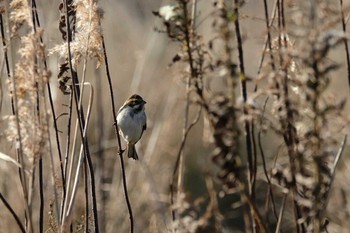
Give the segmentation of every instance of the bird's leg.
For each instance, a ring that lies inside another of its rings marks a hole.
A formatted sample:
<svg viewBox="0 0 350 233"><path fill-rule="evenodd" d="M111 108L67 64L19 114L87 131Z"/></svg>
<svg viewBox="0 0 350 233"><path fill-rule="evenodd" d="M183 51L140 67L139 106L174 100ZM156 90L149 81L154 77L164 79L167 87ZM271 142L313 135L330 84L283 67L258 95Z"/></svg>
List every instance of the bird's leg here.
<svg viewBox="0 0 350 233"><path fill-rule="evenodd" d="M125 151L127 149L121 149L118 151L118 155L122 155ZM113 126L116 126L117 124L117 120L115 120L113 124Z"/></svg>
<svg viewBox="0 0 350 233"><path fill-rule="evenodd" d="M117 153L118 155L122 155L125 151L127 149L120 149Z"/></svg>

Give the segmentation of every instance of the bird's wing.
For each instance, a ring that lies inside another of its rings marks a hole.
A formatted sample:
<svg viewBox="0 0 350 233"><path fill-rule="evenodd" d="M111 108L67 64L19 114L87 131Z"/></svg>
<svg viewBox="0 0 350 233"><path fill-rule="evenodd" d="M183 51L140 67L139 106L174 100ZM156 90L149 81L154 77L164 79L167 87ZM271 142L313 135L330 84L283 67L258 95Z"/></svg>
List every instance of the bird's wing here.
<svg viewBox="0 0 350 233"><path fill-rule="evenodd" d="M147 127L147 126L146 122L143 126L142 131L140 137L141 138L143 134Z"/></svg>
<svg viewBox="0 0 350 233"><path fill-rule="evenodd" d="M124 105L120 107L117 113L117 116L125 107L125 103Z"/></svg>

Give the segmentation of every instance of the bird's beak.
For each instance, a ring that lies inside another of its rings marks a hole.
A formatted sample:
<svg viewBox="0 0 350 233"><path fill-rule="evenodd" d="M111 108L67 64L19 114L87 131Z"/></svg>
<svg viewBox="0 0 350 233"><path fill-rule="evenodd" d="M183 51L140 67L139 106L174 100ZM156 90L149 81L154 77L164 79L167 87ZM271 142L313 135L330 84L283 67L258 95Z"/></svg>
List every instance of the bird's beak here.
<svg viewBox="0 0 350 233"><path fill-rule="evenodd" d="M148 102L144 101L142 102L145 104Z"/></svg>

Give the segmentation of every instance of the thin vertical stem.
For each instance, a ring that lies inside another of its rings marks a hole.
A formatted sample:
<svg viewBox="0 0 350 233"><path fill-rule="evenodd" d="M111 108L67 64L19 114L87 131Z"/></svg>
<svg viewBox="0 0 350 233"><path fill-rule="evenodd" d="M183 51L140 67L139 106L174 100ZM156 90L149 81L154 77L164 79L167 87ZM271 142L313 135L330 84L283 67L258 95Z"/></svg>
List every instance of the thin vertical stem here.
<svg viewBox="0 0 350 233"><path fill-rule="evenodd" d="M97 118L96 123L97 127L95 131L95 135L97 142L97 152L96 156L98 169L96 175L96 179L98 182L99 197L98 201L99 207L99 212L100 228L101 232L106 232L106 219L105 217L106 213L106 209L107 195L106 191L103 187L105 180L105 158L103 149L104 135L104 119L103 96L103 92L101 82L101 77L99 77L99 73L95 72L96 78L95 84L97 95L96 94L97 110Z"/></svg>
<svg viewBox="0 0 350 233"><path fill-rule="evenodd" d="M266 26L267 32L267 36L264 45L263 53L259 63L258 74L260 73L263 63L265 57L265 53L268 46L269 51L271 67L274 72L276 70L272 48L272 44L271 29L272 24L275 17L276 12L276 8L277 0L275 0L274 7L272 13L272 17L271 21L269 18L269 14L267 0L263 0L264 4L264 13Z"/></svg>
<svg viewBox="0 0 350 233"><path fill-rule="evenodd" d="M246 76L245 72L244 61L243 44L240 30L239 15L239 0L234 0L234 13L235 17L234 22L235 27L236 39L238 51L239 66L240 70L240 74L242 93L243 102L246 103L247 99L247 95ZM246 145L248 165L249 176L248 180L249 188L249 194L252 195L252 188L251 183L253 176L252 171L253 173L253 163L251 135L250 123L247 121L245 121ZM248 210L244 210L245 214L244 215L245 226L246 232L251 232L252 229L254 229L252 224L253 218L248 214L249 212ZM246 116L247 113L247 109L246 111L245 107L243 111Z"/></svg>
<svg viewBox="0 0 350 233"><path fill-rule="evenodd" d="M68 115L67 132L66 143L66 147L64 163L64 177L66 178L67 184L65 183L63 186L67 189L69 189L69 186L66 187L66 185L69 184L70 178L71 173L67 174L68 172L69 156L71 137L71 133L72 113L73 95L72 91L69 95L69 101L68 110L69 108ZM64 212L64 208L66 201L67 197L67 193L65 192L62 193L61 212L60 216L61 218L61 222L63 217Z"/></svg>
<svg viewBox="0 0 350 233"><path fill-rule="evenodd" d="M46 86L47 86L48 97L50 105L54 128L58 154L59 159L60 163L61 175L63 190L63 196L66 192L65 185L65 178L63 170L62 158L58 130L56 115L51 91L50 82L47 82ZM43 232L44 212L44 202L43 181L43 177L41 177L43 172L42 162L42 158L40 158L39 163L39 168L40 202L40 232ZM40 27L40 22L37 10L36 0L32 0L32 19L34 28L34 32L36 32L38 27ZM60 219L58 208L57 204L58 204L56 187L53 184L56 206L57 218ZM44 68L47 74L48 72L48 68L45 55L43 58ZM49 133L49 129L47 129L48 137L51 146L51 141ZM53 162L53 158L51 148L50 149L50 158ZM43 39L40 35L40 42L43 43ZM47 123L49 122L47 113ZM54 167L51 169L55 169Z"/></svg>
<svg viewBox="0 0 350 233"><path fill-rule="evenodd" d="M25 233L26 231L23 225L18 216L2 194L0 191L0 199L8 210L9 210L13 218L14 218L22 233Z"/></svg>
<svg viewBox="0 0 350 233"><path fill-rule="evenodd" d="M190 17L187 10L188 2L186 1L180 1L183 18L184 32L185 37L183 42L185 43L187 55L188 55L188 62L190 69L190 76L187 77L186 88L186 98L184 114L184 118L182 134L182 140L181 144L173 172L172 182L170 186L171 198L171 204L174 204L175 181L175 177L177 173L177 186L176 184L177 192L177 197L179 197L182 190L183 183L184 163L184 151L187 135L191 127L188 128L188 121L190 105L190 89L192 80L194 79L196 85L198 85L198 73L195 67L194 60L192 52L192 44L191 40L193 39L195 27L195 18L196 12L197 2L196 0L192 0L192 9ZM172 219L175 220L175 210L172 210Z"/></svg>
<svg viewBox="0 0 350 233"><path fill-rule="evenodd" d="M43 172L43 162L41 157L39 160L39 185L40 199L39 216L39 232L42 233L44 232L44 208L45 204L44 199L44 188L43 181L44 183Z"/></svg>
<svg viewBox="0 0 350 233"><path fill-rule="evenodd" d="M280 211L279 217L278 218L277 225L275 231L275 233L276 233L280 232L281 224L282 224L282 220L285 208L285 206L287 198L287 194L286 193L283 197L282 205Z"/></svg>
<svg viewBox="0 0 350 233"><path fill-rule="evenodd" d="M25 213L27 221L26 227L29 233L33 232L33 228L32 217L31 213L29 209L28 198L28 193L27 180L26 175L24 170L26 166L25 165L23 152L22 137L18 112L18 103L16 79L14 75L14 70L13 51L13 47L10 40L8 40L7 48L11 49L9 55L10 56L11 66L13 66L9 70L9 76L12 80L11 79L12 90L13 106L16 128L17 137L16 140L16 145L17 159L21 166L19 169L19 175L23 192L25 205ZM9 5L9 1L7 0L5 4L5 8L6 18L8 22L7 25L7 34L10 35L10 23L9 11L10 13ZM11 74L11 70L12 68L12 76Z"/></svg>
<svg viewBox="0 0 350 233"><path fill-rule="evenodd" d="M6 67L8 81L9 80L11 79L11 74L9 61L8 54L8 47L7 47L5 34L4 27L3 16L4 15L0 14L0 29L1 33L2 41L3 50L5 63ZM14 116L15 112L13 98L12 96L10 97L11 101L11 107L12 113Z"/></svg>
<svg viewBox="0 0 350 233"><path fill-rule="evenodd" d="M268 194L266 203L268 203L269 197L271 200L273 213L276 220L278 219L277 214L275 202L273 193L272 188L271 180L270 179L267 169L266 159L261 139L262 129L260 129L257 136L258 138L258 145L261 156L263 169L265 176L269 186L268 189ZM262 116L260 120L260 125L264 124L263 123L263 119L265 112L267 103L269 98L267 97L264 103L263 108ZM267 204L266 213L266 217L268 220L268 206Z"/></svg>
<svg viewBox="0 0 350 233"><path fill-rule="evenodd" d="M80 96L79 80L76 71L74 71L72 63L71 45L70 44L72 40L72 32L70 27L70 23L68 15L68 0L64 0L66 18L67 36L68 59L70 69L72 77L72 88L75 104L79 125L79 130L82 141L83 146L83 150L88 162L91 181L92 202L93 206L94 224L94 228L96 233L100 232L99 231L97 207L96 195L95 182L94 173L91 158L89 150L88 141L86 136L84 136L83 130L85 127L85 121L84 112L81 105L79 100Z"/></svg>
<svg viewBox="0 0 350 233"><path fill-rule="evenodd" d="M293 111L291 108L291 103L289 97L289 92L288 87L289 83L288 78L287 67L285 67L283 71L283 87L282 87L284 102L284 106L286 113L286 118L282 120L282 125L285 130L283 137L285 142L287 146L289 159L290 163L291 173L293 174L292 179L293 179L292 183L295 184L295 176L296 172L295 155L294 148L296 137L295 130L293 124L294 120ZM278 0L277 6L278 10L278 23L279 35L278 40L279 48L280 66L283 67L284 59L281 50L282 47L287 47L287 39L285 35L286 28L285 23L284 4L284 0ZM304 227L297 222L301 217L300 210L297 203L295 199L297 194L296 187L294 186L291 193L293 200L293 207L295 219L295 222L297 226L297 232L305 232ZM282 43L282 38L283 40L284 43Z"/></svg>
<svg viewBox="0 0 350 233"><path fill-rule="evenodd" d="M254 127L254 122L252 122L251 132L252 144L252 161L253 165L252 168L253 170L251 171L252 175L251 187L251 196L254 201L255 197L255 191L256 185L257 167L257 150L256 139Z"/></svg>
<svg viewBox="0 0 350 233"><path fill-rule="evenodd" d="M60 163L60 168L61 176L63 187L63 192L65 195L66 190L65 185L65 179L63 165L62 154L60 145L59 134L57 123L56 115L54 106L53 101L50 83L48 82L47 81L47 86L48 96L50 104L50 108L52 116L54 129L55 133L55 138L57 146L58 155ZM33 23L35 31L36 31L36 26L41 27L37 10L36 0L32 0ZM44 55L43 59L45 71L47 72L48 70L46 59ZM43 43L43 39L41 35L40 38L40 42Z"/></svg>
<svg viewBox="0 0 350 233"><path fill-rule="evenodd" d="M350 56L349 51L348 40L346 39L345 38L344 43L346 55L347 66L348 80L348 84L350 88ZM341 20L343 32L346 33L346 25L344 13L343 6L343 0L338 0L340 1L341 15Z"/></svg>
<svg viewBox="0 0 350 233"><path fill-rule="evenodd" d="M240 30L239 15L239 1L235 0L235 5L234 10L235 18L234 22L235 26L236 37L238 50L238 54L240 73L241 82L242 94L243 102L246 103L247 99L247 88L244 61L243 44ZM250 124L246 120L245 124L246 140L246 145L248 161L248 165L250 176L249 174L249 179L251 182L252 178L253 174L252 173L253 169L252 148L251 135ZM244 110L244 114L248 114L246 110Z"/></svg>
<svg viewBox="0 0 350 233"><path fill-rule="evenodd" d="M114 122L115 133L116 135L118 147L118 153L120 157L120 161L122 173L123 187L126 202L129 215L130 223L130 232L133 233L134 231L134 221L132 209L128 194L126 178L125 167L124 163L123 154L124 151L122 149L120 136L118 128L116 114L114 100L113 88L111 80L110 72L109 71L109 67L106 49L104 39L102 36L102 42L104 53L105 62L106 74L107 77L110 94L112 111Z"/></svg>
<svg viewBox="0 0 350 233"><path fill-rule="evenodd" d="M186 133L188 125L189 112L190 106L190 97L191 91L190 93L191 80L197 76L192 64L193 64L193 59L191 51L191 43L190 41L195 29L195 19L197 0L192 0L192 10L191 17L192 18L188 19L187 4L185 0L182 7L183 12L186 30L185 34L186 34L187 49L189 56L189 61L191 68L191 76L187 77L186 90L186 100L185 107L184 120L182 134L182 141L185 142L186 140ZM179 155L178 171L177 188L177 196L179 196L182 191L183 184L184 162L184 157L185 155L184 148L183 146L181 152ZM173 212L173 221L175 216ZM192 23L189 26L188 22ZM190 26L190 30L187 28Z"/></svg>
<svg viewBox="0 0 350 233"><path fill-rule="evenodd" d="M88 171L87 160L85 156L84 158L84 174L83 178L84 177L85 195L85 232L89 232L89 196L88 179Z"/></svg>

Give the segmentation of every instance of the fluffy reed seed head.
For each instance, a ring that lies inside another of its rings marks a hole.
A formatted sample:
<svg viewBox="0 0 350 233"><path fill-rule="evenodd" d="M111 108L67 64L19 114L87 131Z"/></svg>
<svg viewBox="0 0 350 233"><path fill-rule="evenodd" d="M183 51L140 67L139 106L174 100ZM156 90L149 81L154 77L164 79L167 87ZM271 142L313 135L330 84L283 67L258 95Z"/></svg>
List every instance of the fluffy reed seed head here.
<svg viewBox="0 0 350 233"><path fill-rule="evenodd" d="M39 30L35 32L32 24L31 9L26 0L13 0L10 5L10 22L12 26L11 31L12 35L20 35L20 45L17 54L13 54L15 63L14 77L8 83L9 91L12 96L16 95L17 102L15 115L5 117L8 121L8 127L6 131L8 140L12 142L17 142L19 138L18 131L21 135L21 141L23 152L27 159L31 162L42 155L47 150L47 141L44 135L47 129L46 112L45 108L41 107L44 103L44 87L48 80L48 75L43 67L44 51L44 47L40 41L40 37L43 31ZM11 40L16 40L18 37L12 37ZM19 128L17 129L17 119Z"/></svg>
<svg viewBox="0 0 350 233"><path fill-rule="evenodd" d="M97 67L103 62L104 56L102 44L102 36L100 22L102 13L100 9L98 8L96 0L74 0L73 5L76 11L76 17L75 32L73 36L73 40L70 44L72 56L72 60L73 66L76 69L82 58L86 55L90 58L97 58ZM67 59L68 57L68 49L67 42L62 43L64 44L57 45L50 50L50 54L58 54L60 58Z"/></svg>

